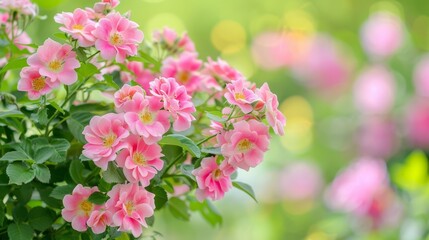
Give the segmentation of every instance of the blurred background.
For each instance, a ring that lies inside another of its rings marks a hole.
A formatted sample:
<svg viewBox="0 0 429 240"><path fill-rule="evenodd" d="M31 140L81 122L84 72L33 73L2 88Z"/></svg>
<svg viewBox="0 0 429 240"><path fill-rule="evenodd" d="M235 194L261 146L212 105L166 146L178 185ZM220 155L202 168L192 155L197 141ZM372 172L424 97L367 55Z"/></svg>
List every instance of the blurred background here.
<svg viewBox="0 0 429 240"><path fill-rule="evenodd" d="M118 12L131 11L131 19L139 23L147 39L151 39L152 31L167 26L180 33L186 30L194 42L201 58L220 56L258 85L268 82L272 91L278 95L281 110L288 119L284 137L273 136L269 151L260 167L239 174L238 179L254 187L258 203L236 189L227 193L225 199L214 203L224 218L222 226L212 227L197 214L192 215L190 224L171 217L170 213L163 210L158 213L153 229L145 233L149 237L159 231L167 240L194 239L280 240L285 239L328 240L337 239L429 239L429 198L427 156L429 145L429 54L429 2L425 0L382 1L368 0L266 0L205 1L195 0L121 0ZM34 0L40 7L41 15L47 15L47 20L37 20L28 33L37 45L55 33L58 26L52 19L55 14L62 11L72 11L76 8L92 7L95 1L83 0Z"/></svg>

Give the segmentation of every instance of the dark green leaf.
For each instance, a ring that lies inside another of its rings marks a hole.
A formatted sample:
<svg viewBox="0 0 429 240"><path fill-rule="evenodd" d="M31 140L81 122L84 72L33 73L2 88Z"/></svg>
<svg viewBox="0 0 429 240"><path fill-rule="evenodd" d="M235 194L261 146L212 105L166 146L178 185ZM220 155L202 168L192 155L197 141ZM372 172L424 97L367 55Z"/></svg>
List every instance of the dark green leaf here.
<svg viewBox="0 0 429 240"><path fill-rule="evenodd" d="M38 180L43 183L49 183L49 181L51 177L50 171L48 167L42 164L36 164L35 166L34 164L35 175Z"/></svg>
<svg viewBox="0 0 429 240"><path fill-rule="evenodd" d="M104 204L109 198L108 196L100 192L94 192L89 196L88 201L89 201L95 204L100 205Z"/></svg>
<svg viewBox="0 0 429 240"><path fill-rule="evenodd" d="M3 202L1 200L0 202L0 226L3 226L3 224L5 217L5 206Z"/></svg>
<svg viewBox="0 0 429 240"><path fill-rule="evenodd" d="M63 114L65 114L65 112L54 100L50 100L52 101L49 101L50 105L53 107L58 111Z"/></svg>
<svg viewBox="0 0 429 240"><path fill-rule="evenodd" d="M18 162L16 162L8 165L6 172L10 180L9 183L14 184L20 185L24 183L27 183L34 179L35 175L35 174L34 170L30 168L26 165L22 163Z"/></svg>
<svg viewBox="0 0 429 240"><path fill-rule="evenodd" d="M47 108L45 108L38 113L38 117L37 119L40 124L44 126L47 124L49 119L48 118Z"/></svg>
<svg viewBox="0 0 429 240"><path fill-rule="evenodd" d="M125 178L121 170L116 167L113 163L109 163L108 167L106 171L102 172L102 176L104 180L108 183L121 183L125 182Z"/></svg>
<svg viewBox="0 0 429 240"><path fill-rule="evenodd" d="M152 227L155 221L154 215L150 216L152 217L145 218L147 225Z"/></svg>
<svg viewBox="0 0 429 240"><path fill-rule="evenodd" d="M234 187L242 191L248 195L257 202L254 192L251 186L245 183L240 182L236 181L233 181L232 184Z"/></svg>
<svg viewBox="0 0 429 240"><path fill-rule="evenodd" d="M119 90L120 88L118 84L114 81L112 76L110 75L104 75L104 80L107 85L112 88L116 90Z"/></svg>
<svg viewBox="0 0 429 240"><path fill-rule="evenodd" d="M15 161L22 161L31 160L31 157L30 157L26 154L20 151L10 151L12 152L7 152L0 160L12 162Z"/></svg>
<svg viewBox="0 0 429 240"><path fill-rule="evenodd" d="M39 231L44 231L51 227L56 218L56 214L53 210L41 207L35 207L30 210L29 215L29 224L35 229Z"/></svg>
<svg viewBox="0 0 429 240"><path fill-rule="evenodd" d="M75 159L71 161L71 162L69 170L69 173L74 182L77 183L83 184L85 183L85 179L83 175L84 171L84 167L80 160L79 159Z"/></svg>
<svg viewBox="0 0 429 240"><path fill-rule="evenodd" d="M192 180L196 181L195 178L195 177L192 173L193 169L194 171L194 166L189 164L182 164L180 167L181 172L185 175L192 179Z"/></svg>
<svg viewBox="0 0 429 240"><path fill-rule="evenodd" d="M76 112L71 114L69 119L67 121L68 126L70 131L75 138L82 143L86 143L86 141L82 133L84 129L84 128L89 122L93 115L91 113L85 112Z"/></svg>
<svg viewBox="0 0 429 240"><path fill-rule="evenodd" d="M35 159L36 163L43 163L45 162L52 157L53 153L54 153L50 147L44 147L42 148L37 150L34 156L34 161Z"/></svg>
<svg viewBox="0 0 429 240"><path fill-rule="evenodd" d="M15 222L23 222L27 220L28 218L28 212L27 208L23 205L15 205L12 212L13 218Z"/></svg>
<svg viewBox="0 0 429 240"><path fill-rule="evenodd" d="M50 195L53 198L61 200L63 199L65 195L71 194L75 186L71 185L66 185L64 186L58 186L54 188Z"/></svg>
<svg viewBox="0 0 429 240"><path fill-rule="evenodd" d="M165 190L161 187L157 186L149 190L151 192L155 194L155 202L156 210L158 210L162 208L168 200L167 194Z"/></svg>
<svg viewBox="0 0 429 240"><path fill-rule="evenodd" d="M176 197L172 197L168 202L168 207L173 216L177 218L182 220L189 221L190 217L187 204L182 200Z"/></svg>
<svg viewBox="0 0 429 240"><path fill-rule="evenodd" d="M0 112L0 119L9 118L24 118L25 116L21 111L13 110L9 110L11 111L6 111Z"/></svg>
<svg viewBox="0 0 429 240"><path fill-rule="evenodd" d="M190 139L182 135L178 134L169 134L171 135L164 136L159 142L159 144L164 145L173 145L181 147L189 152L195 157L199 158L201 156L201 152L198 146Z"/></svg>
<svg viewBox="0 0 429 240"><path fill-rule="evenodd" d="M42 163L48 160L57 163L65 161L67 152L70 147L70 143L65 139L56 138L52 139L42 138L37 138L33 140L34 148L36 152L36 159L35 159L37 163Z"/></svg>
<svg viewBox="0 0 429 240"><path fill-rule="evenodd" d="M27 58L17 58L19 59L14 59L9 61L4 67L0 69L0 74L2 74L9 70L21 69L26 66L28 65L27 62Z"/></svg>
<svg viewBox="0 0 429 240"><path fill-rule="evenodd" d="M20 223L13 223L9 225L7 230L8 234L10 240L29 240L33 239L33 230L28 224Z"/></svg>

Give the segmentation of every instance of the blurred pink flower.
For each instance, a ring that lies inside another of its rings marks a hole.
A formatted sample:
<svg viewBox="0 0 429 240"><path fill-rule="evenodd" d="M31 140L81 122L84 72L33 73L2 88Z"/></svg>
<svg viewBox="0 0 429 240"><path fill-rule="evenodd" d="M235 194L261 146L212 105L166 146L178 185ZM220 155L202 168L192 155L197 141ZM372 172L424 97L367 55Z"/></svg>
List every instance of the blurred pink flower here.
<svg viewBox="0 0 429 240"><path fill-rule="evenodd" d="M60 27L60 30L68 34L73 38L77 40L80 46L84 47L88 47L93 46L96 40L92 33L93 30L95 30L95 22L89 19L86 11L79 8L77 8L73 13L65 12L55 15L55 22L65 25Z"/></svg>
<svg viewBox="0 0 429 240"><path fill-rule="evenodd" d="M154 75L149 69L145 69L143 63L135 61L130 61L132 62L127 63L127 68L134 74L136 78L134 80L147 92L145 93L149 93L149 83L154 80L155 76Z"/></svg>
<svg viewBox="0 0 429 240"><path fill-rule="evenodd" d="M245 80L241 79L240 79L227 84L226 87L226 91L224 95L224 96L230 104L237 106L241 109L242 112L246 114L251 112L253 109L252 103L256 102L259 98L251 89L247 88Z"/></svg>
<svg viewBox="0 0 429 240"><path fill-rule="evenodd" d="M365 120L362 125L358 130L357 133L359 150L362 155L369 156L386 159L390 157L395 152L398 142L397 135L397 128L393 122L387 119L371 118Z"/></svg>
<svg viewBox="0 0 429 240"><path fill-rule="evenodd" d="M118 0L102 0L99 2L95 3L94 7L94 11L99 13L103 13L106 10L111 10L119 5L120 1Z"/></svg>
<svg viewBox="0 0 429 240"><path fill-rule="evenodd" d="M395 15L391 13L387 12L379 12L372 14L362 27L361 32L362 43L364 48L369 55L379 58L384 58L388 57L396 52L401 46L403 42L404 30L400 19Z"/></svg>
<svg viewBox="0 0 429 240"><path fill-rule="evenodd" d="M87 222L88 227L90 227L95 234L100 234L106 231L106 226L111 226L112 224L112 216L111 212L104 210L93 210Z"/></svg>
<svg viewBox="0 0 429 240"><path fill-rule="evenodd" d="M20 14L28 15L33 17L37 15L38 9L36 5L34 4L29 0L1 0L0 3L0 9L2 9L6 11L16 11Z"/></svg>
<svg viewBox="0 0 429 240"><path fill-rule="evenodd" d="M390 70L385 67L381 65L375 65L367 68L359 75L355 83L354 90L354 96L355 104L359 110L365 113L372 114L384 114L390 111L394 103L395 99L395 93L396 89L395 80L393 75Z"/></svg>
<svg viewBox="0 0 429 240"><path fill-rule="evenodd" d="M279 32L266 32L256 36L253 42L251 50L254 61L263 69L270 70L274 70L279 68L286 67L289 60L291 54L291 50L289 47L289 43L285 33Z"/></svg>
<svg viewBox="0 0 429 240"><path fill-rule="evenodd" d="M429 149L429 104L428 99L424 98L417 98L412 101L409 105L406 114L406 122L405 120L406 128L406 133L409 140L412 145L418 148Z"/></svg>
<svg viewBox="0 0 429 240"><path fill-rule="evenodd" d="M184 51L193 52L195 51L195 47L194 44L187 34L188 33L183 33L183 34L180 38L178 35L174 30L167 27L164 27L162 31L154 31L153 34L153 42L156 44L165 44L169 51L176 52L180 52Z"/></svg>
<svg viewBox="0 0 429 240"><path fill-rule="evenodd" d="M7 23L9 18L9 13L0 13L0 26Z"/></svg>
<svg viewBox="0 0 429 240"><path fill-rule="evenodd" d="M37 68L29 67L24 67L20 73L20 78L17 89L20 91L24 91L28 92L28 99L33 100L40 98L41 95L44 95L52 91L52 89L59 86L59 82L51 82L49 78L41 76Z"/></svg>
<svg viewBox="0 0 429 240"><path fill-rule="evenodd" d="M425 54L420 60L418 64L414 70L414 77L413 79L416 93L424 97L429 97L429 54Z"/></svg>

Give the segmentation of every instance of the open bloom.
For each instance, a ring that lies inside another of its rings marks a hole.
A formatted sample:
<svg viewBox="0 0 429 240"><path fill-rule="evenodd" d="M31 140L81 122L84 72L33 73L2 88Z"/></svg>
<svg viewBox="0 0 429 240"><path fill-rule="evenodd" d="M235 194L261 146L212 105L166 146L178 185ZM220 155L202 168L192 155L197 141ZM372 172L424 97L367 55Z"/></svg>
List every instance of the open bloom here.
<svg viewBox="0 0 429 240"><path fill-rule="evenodd" d="M61 27L60 26L60 30L66 33L71 35L71 37L77 40L80 46L85 47L89 47L94 45L95 39L91 32L95 29L95 22L89 19L86 11L78 8L72 13L68 12L64 12L60 14L57 14L54 18L56 22L65 25Z"/></svg>
<svg viewBox="0 0 429 240"><path fill-rule="evenodd" d="M169 28L165 27L164 27L162 31L154 31L153 34L153 40L155 44L159 44L164 45L169 51L174 52L180 52L184 51L193 52L195 51L195 47L194 44L187 34L188 33L184 33L181 37L173 30Z"/></svg>
<svg viewBox="0 0 429 240"><path fill-rule="evenodd" d="M20 79L18 83L18 90L28 92L28 98L32 100L40 98L41 95L44 95L52 91L52 89L58 86L59 82L51 82L49 78L40 75L37 68L30 67L26 67L22 69L20 75Z"/></svg>
<svg viewBox="0 0 429 240"><path fill-rule="evenodd" d="M267 120L269 124L274 130L274 132L278 135L283 135L284 133L284 129L286 124L286 120L284 116L278 109L279 104L278 101L277 96L271 92L269 87L267 83L264 83L260 89L257 89L256 93L264 104L265 106L265 112Z"/></svg>
<svg viewBox="0 0 429 240"><path fill-rule="evenodd" d="M248 121L243 120L233 124L234 129L225 133L225 138L226 142L221 147L221 151L230 165L241 168L248 171L250 167L256 167L263 159L264 152L268 151L269 137L268 127L254 119L252 119Z"/></svg>
<svg viewBox="0 0 429 240"><path fill-rule="evenodd" d="M178 58L170 57L166 58L163 62L161 72L162 76L175 78L178 83L185 86L188 93L192 95L200 86L203 77L199 74L199 70L201 66L202 62L197 58L197 53L191 52L183 52Z"/></svg>
<svg viewBox="0 0 429 240"><path fill-rule="evenodd" d="M95 234L99 234L105 232L106 228L106 226L111 226L112 224L112 216L111 212L105 210L99 209L101 210L94 210L87 221L88 228L89 226Z"/></svg>
<svg viewBox="0 0 429 240"><path fill-rule="evenodd" d="M127 68L135 75L135 82L137 82L148 94L149 90L149 83L155 78L153 73L148 69L145 69L143 64L144 63L135 61L132 61L127 64Z"/></svg>
<svg viewBox="0 0 429 240"><path fill-rule="evenodd" d="M96 38L95 47L99 50L102 57L106 60L116 59L116 61L122 63L126 57L136 55L138 46L143 40L143 32L138 29L138 24L122 16L118 13L111 13L100 20L96 28L92 33Z"/></svg>
<svg viewBox="0 0 429 240"><path fill-rule="evenodd" d="M106 10L111 10L119 5L120 1L118 0L102 0L99 2L95 3L94 7L94 11L99 13L103 13Z"/></svg>
<svg viewBox="0 0 429 240"><path fill-rule="evenodd" d="M154 196L156 196L137 184L119 184L114 186L108 194L110 198L106 203L106 208L113 213L113 226L119 226L119 231L131 231L134 237L139 237L142 232L142 226L147 227L146 218L151 217L154 213L155 206L154 201Z"/></svg>
<svg viewBox="0 0 429 240"><path fill-rule="evenodd" d="M164 109L170 112L173 119L174 119L173 125L174 131L184 131L190 128L192 121L196 118L192 115L196 110L190 96L188 95L185 87L178 84L174 78L161 78L156 79L150 83L151 88L150 92L154 96L158 97L162 99L164 105Z"/></svg>
<svg viewBox="0 0 429 240"><path fill-rule="evenodd" d="M83 155L93 160L96 165L106 171L109 162L114 160L118 151L127 146L122 140L130 135L124 124L122 115L110 113L103 116L96 116L92 118L89 125L85 127L83 133L88 143L84 145Z"/></svg>
<svg viewBox="0 0 429 240"><path fill-rule="evenodd" d="M116 161L118 164L118 166L123 168L124 174L128 181L133 182L140 182L142 186L149 186L150 180L154 177L156 173L162 169L164 162L160 159L163 155L161 152L161 148L158 144L154 144L150 145L146 144L142 138L138 136L132 135L126 141L128 146L118 154Z"/></svg>
<svg viewBox="0 0 429 240"><path fill-rule="evenodd" d="M196 191L196 196L199 201L204 201L204 199L209 198L213 200L218 200L224 197L225 192L227 192L232 186L230 175L230 171L227 171L225 166L227 166L226 164L222 164L219 166L216 161L216 157L206 157L201 162L201 166L193 171L192 174L196 176L198 187Z"/></svg>
<svg viewBox="0 0 429 240"><path fill-rule="evenodd" d="M84 187L80 184L78 184L73 191L71 195L66 195L63 200L64 208L61 213L65 221L71 222L73 229L82 232L87 230L86 224L93 210L95 210L100 207L88 201L89 196L93 193L98 191L97 187L88 188L90 187Z"/></svg>
<svg viewBox="0 0 429 240"><path fill-rule="evenodd" d="M143 89L139 86L131 86L127 84L124 84L121 89L114 93L114 101L116 109L119 112L123 112L131 102L131 101L135 93L145 94L144 93Z"/></svg>
<svg viewBox="0 0 429 240"><path fill-rule="evenodd" d="M145 97L141 94L136 93L134 96L130 105L130 107L125 114L124 118L131 132L138 135L143 136L146 143L148 144L152 144L160 140L165 132L167 132L170 127L170 123L169 118L170 114L166 111L160 109L163 107L163 103L157 98L150 96Z"/></svg>
<svg viewBox="0 0 429 240"><path fill-rule="evenodd" d="M61 45L60 43L56 42L51 39L47 39L42 46L39 47L36 53L29 57L27 61L31 67L38 68L41 75L49 78L51 82L58 81L66 85L70 85L77 81L77 74L75 70L76 68L80 67L80 63L76 58L76 53L72 51L72 47L67 44Z"/></svg>
<svg viewBox="0 0 429 240"><path fill-rule="evenodd" d="M234 81L228 84L227 83L226 90L227 90L224 95L228 102L239 107L243 113L250 113L253 109L252 103L256 102L259 98L258 97L252 90L247 88L245 80L241 79L241 80Z"/></svg>

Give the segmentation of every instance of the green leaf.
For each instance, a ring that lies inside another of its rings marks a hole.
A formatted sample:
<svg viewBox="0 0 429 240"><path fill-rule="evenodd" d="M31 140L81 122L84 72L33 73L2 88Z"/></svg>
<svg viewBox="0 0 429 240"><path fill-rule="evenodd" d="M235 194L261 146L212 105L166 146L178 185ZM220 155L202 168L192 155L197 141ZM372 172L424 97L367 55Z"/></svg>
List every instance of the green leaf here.
<svg viewBox="0 0 429 240"><path fill-rule="evenodd" d="M18 223L13 223L9 225L7 230L8 234L10 240L29 240L33 239L33 230L28 224Z"/></svg>
<svg viewBox="0 0 429 240"><path fill-rule="evenodd" d="M15 184L20 185L24 183L27 183L33 180L35 176L35 174L34 170L30 168L26 165L20 162L16 162L8 165L6 172L10 180L10 184Z"/></svg>
<svg viewBox="0 0 429 240"><path fill-rule="evenodd" d="M125 182L125 178L122 171L116 167L113 163L109 163L106 171L102 172L102 178L108 183L121 183Z"/></svg>
<svg viewBox="0 0 429 240"><path fill-rule="evenodd" d="M248 195L257 202L254 192L251 186L245 183L240 182L236 181L233 181L232 184L234 187L242 191Z"/></svg>
<svg viewBox="0 0 429 240"><path fill-rule="evenodd" d="M206 115L210 120L221 123L226 122L226 119L222 118L222 116L217 114L221 114L218 112L210 112L206 111Z"/></svg>
<svg viewBox="0 0 429 240"><path fill-rule="evenodd" d="M145 222L146 220L147 225L152 227L155 221L155 218L153 214L151 217L145 218Z"/></svg>
<svg viewBox="0 0 429 240"><path fill-rule="evenodd" d="M116 90L119 90L120 89L119 85L115 82L112 75L104 75L104 80L107 85L112 88Z"/></svg>
<svg viewBox="0 0 429 240"><path fill-rule="evenodd" d="M21 69L26 66L28 65L27 62L27 58L17 58L19 59L14 59L9 61L4 67L0 69L0 74L2 74L9 70Z"/></svg>
<svg viewBox="0 0 429 240"><path fill-rule="evenodd" d="M406 190L411 191L415 190L426 185L429 179L428 176L428 160L424 152L415 150L406 159L404 164L400 165L400 164L393 166L392 173L392 178L395 183L399 186Z"/></svg>
<svg viewBox="0 0 429 240"><path fill-rule="evenodd" d="M54 100L50 100L49 102L52 107L53 107L58 111L63 114L65 114L65 112Z"/></svg>
<svg viewBox="0 0 429 240"><path fill-rule="evenodd" d="M12 110L8 111L0 112L0 119L9 118L23 118L26 116L20 111L15 110Z"/></svg>
<svg viewBox="0 0 429 240"><path fill-rule="evenodd" d="M51 176L49 168L45 165L41 164L36 164L35 166L34 164L35 175L36 179L43 183L49 183Z"/></svg>
<svg viewBox="0 0 429 240"><path fill-rule="evenodd" d="M190 209L193 211L198 211L202 215L205 220L209 222L212 226L221 225L223 220L222 217L214 206L210 201L206 200L204 202L200 202L195 200L190 202Z"/></svg>
<svg viewBox="0 0 429 240"><path fill-rule="evenodd" d="M168 200L167 194L165 190L161 187L157 186L149 190L151 192L155 194L155 204L156 210L158 210L162 208Z"/></svg>
<svg viewBox="0 0 429 240"><path fill-rule="evenodd" d="M185 175L192 179L192 180L196 181L195 177L192 173L193 169L194 171L194 166L190 164L182 164L180 167L181 172Z"/></svg>
<svg viewBox="0 0 429 240"><path fill-rule="evenodd" d="M23 222L27 220L28 218L28 211L25 205L19 204L17 205L15 205L12 212L12 215L15 222Z"/></svg>
<svg viewBox="0 0 429 240"><path fill-rule="evenodd" d="M182 200L176 197L172 197L168 202L168 208L174 217L175 217L182 220L189 221L190 217L190 213L189 213L187 204Z"/></svg>
<svg viewBox="0 0 429 240"><path fill-rule="evenodd" d="M74 159L76 160L72 160L69 169L69 173L74 182L77 183L83 184L85 183L85 179L83 175L84 170L84 166L83 165L79 159Z"/></svg>
<svg viewBox="0 0 429 240"><path fill-rule="evenodd" d="M57 39L58 40L63 40L67 41L68 39L67 35L65 33L59 32L58 33L54 33L52 36L52 37Z"/></svg>
<svg viewBox="0 0 429 240"><path fill-rule="evenodd" d="M73 185L66 185L62 186L58 186L53 189L50 195L50 197L61 200L63 199L65 195L71 194L73 190L76 187Z"/></svg>
<svg viewBox="0 0 429 240"><path fill-rule="evenodd" d="M52 139L42 138L35 138L32 142L36 152L35 159L37 163L42 163L48 160L57 163L65 161L66 159L67 152L70 147L70 143L66 139L56 138Z"/></svg>
<svg viewBox="0 0 429 240"><path fill-rule="evenodd" d="M101 205L105 203L109 198L110 197L100 192L94 192L89 196L88 201L89 201L97 205Z"/></svg>
<svg viewBox="0 0 429 240"><path fill-rule="evenodd" d="M190 139L182 135L178 134L169 134L171 135L164 136L159 142L159 144L164 145L173 145L181 147L191 153L191 155L198 158L201 156L201 152L198 146Z"/></svg>
<svg viewBox="0 0 429 240"><path fill-rule="evenodd" d="M208 148L203 148L202 147L201 152L211 154L218 155L222 155L221 150L221 148L219 147L206 147Z"/></svg>
<svg viewBox="0 0 429 240"><path fill-rule="evenodd" d="M76 54L77 52L77 57L80 62L86 62L88 58L87 58L86 54L87 55L85 51L85 48L81 47L77 47L79 48L75 49Z"/></svg>
<svg viewBox="0 0 429 240"><path fill-rule="evenodd" d="M3 226L3 224L5 217L5 206L3 202L1 200L0 202L0 226Z"/></svg>
<svg viewBox="0 0 429 240"><path fill-rule="evenodd" d="M80 76L84 78L90 77L100 72L98 68L92 64L90 63L81 63L81 66L77 71Z"/></svg>
<svg viewBox="0 0 429 240"><path fill-rule="evenodd" d="M80 142L82 143L86 143L86 141L83 134L82 133L84 129L84 128L89 122L93 115L91 113L85 112L75 112L70 115L70 117L67 121L68 126L70 131L75 138Z"/></svg>
<svg viewBox="0 0 429 240"><path fill-rule="evenodd" d="M34 161L35 159L36 163L43 163L45 162L52 157L53 153L51 148L49 147L44 147L42 148L37 150L34 156Z"/></svg>
<svg viewBox="0 0 429 240"><path fill-rule="evenodd" d="M0 161L10 161L8 162L20 161L33 160L28 155L20 151L10 151L12 152L7 152L1 159L0 157Z"/></svg>
<svg viewBox="0 0 429 240"><path fill-rule="evenodd" d="M51 227L51 226L54 222L56 218L56 214L53 210L41 207L35 207L30 210L29 215L29 224L35 229L42 232L46 230Z"/></svg>
<svg viewBox="0 0 429 240"><path fill-rule="evenodd" d="M44 126L48 123L49 119L48 118L47 108L45 108L38 113L38 117L37 119L40 124Z"/></svg>

